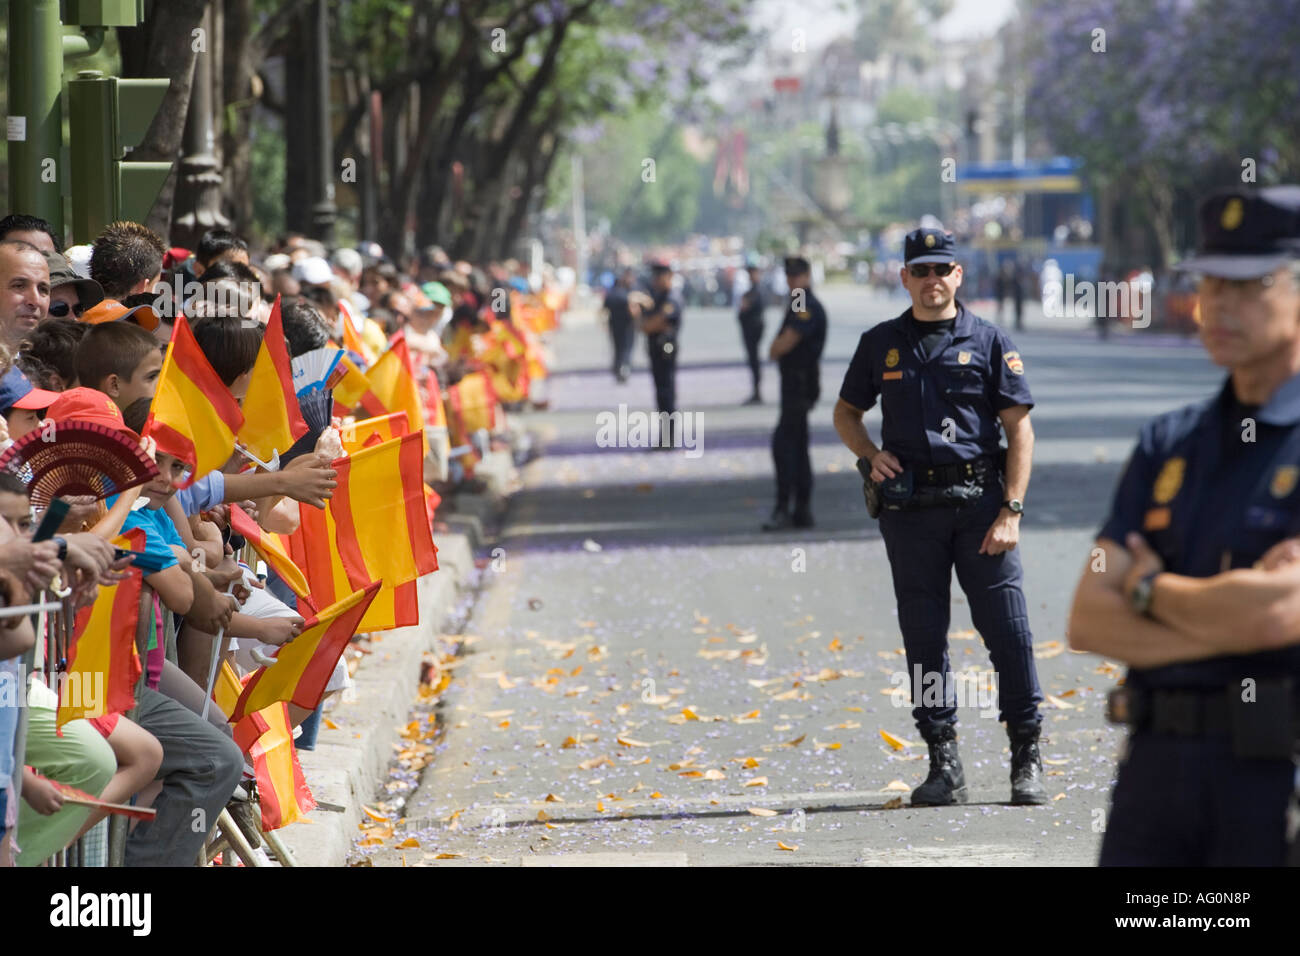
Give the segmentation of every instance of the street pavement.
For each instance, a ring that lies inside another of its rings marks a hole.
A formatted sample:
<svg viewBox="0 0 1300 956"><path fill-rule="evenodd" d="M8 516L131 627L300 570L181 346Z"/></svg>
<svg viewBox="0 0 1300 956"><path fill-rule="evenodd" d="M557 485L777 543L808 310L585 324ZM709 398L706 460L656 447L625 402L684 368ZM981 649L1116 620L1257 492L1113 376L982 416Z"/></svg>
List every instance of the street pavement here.
<svg viewBox="0 0 1300 956"><path fill-rule="evenodd" d="M905 663L884 547L863 506L860 478L831 425L831 409L860 332L904 309L907 301L843 285L824 290L831 328L823 361L822 398L812 417L815 529L767 536L757 530L772 501L770 434L776 418L777 370L765 367L764 407L740 407L749 384L737 322L731 310L687 308L680 346L679 405L696 417L700 454L597 445L600 413L653 411L653 391L641 340L632 381L618 386L608 371L609 339L600 324L571 321L556 337L549 410L525 416L542 452L525 470L464 632L464 655L441 702L435 759L409 797L379 807L405 819L387 845L354 849L377 865L808 865L1091 865L1096 861L1121 734L1103 721L1105 695L1123 671L1116 663L1067 650L1065 630L1073 589L1138 429L1150 416L1210 394L1221 378L1194 341L1120 329L1102 343L1088 327L1067 328L1030 308L1027 331L1015 336L1037 404L1032 414L1037 440L1020 546L1041 684L1046 695L1043 754L1051 803L1041 808L1010 807L1008 745L989 685L990 663L954 581L950 635L954 669L963 672L959 732L971 803L947 808L910 809L907 792L926 777L927 753L910 718ZM768 310L764 350L780 320ZM879 409L866 422L878 438Z"/></svg>

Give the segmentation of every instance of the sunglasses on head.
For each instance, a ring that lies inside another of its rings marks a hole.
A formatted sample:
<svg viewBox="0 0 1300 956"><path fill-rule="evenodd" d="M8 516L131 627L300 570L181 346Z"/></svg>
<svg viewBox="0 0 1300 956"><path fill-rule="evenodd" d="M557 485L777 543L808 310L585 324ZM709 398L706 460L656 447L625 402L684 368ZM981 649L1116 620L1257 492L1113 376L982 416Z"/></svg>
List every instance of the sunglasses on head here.
<svg viewBox="0 0 1300 956"><path fill-rule="evenodd" d="M81 317L84 311L84 307L80 303L74 304L70 304L65 301L51 302L48 308L48 314L53 317L62 318L68 316L70 312L76 317Z"/></svg>
<svg viewBox="0 0 1300 956"><path fill-rule="evenodd" d="M929 263L913 264L908 266L910 275L915 278L926 278L933 270L933 274L939 277L947 277L957 265L951 262Z"/></svg>

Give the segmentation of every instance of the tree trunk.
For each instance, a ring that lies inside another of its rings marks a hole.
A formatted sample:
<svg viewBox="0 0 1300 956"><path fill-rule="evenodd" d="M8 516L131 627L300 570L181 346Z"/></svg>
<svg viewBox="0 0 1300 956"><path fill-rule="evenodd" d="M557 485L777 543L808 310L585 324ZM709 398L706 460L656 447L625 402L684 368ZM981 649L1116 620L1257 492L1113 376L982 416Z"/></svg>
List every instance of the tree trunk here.
<svg viewBox="0 0 1300 956"><path fill-rule="evenodd" d="M172 162L174 166L146 220L147 226L167 239L176 182L177 165L190 98L193 69L195 59L194 34L209 4L209 0L169 0L164 4L154 4L142 26L118 29L124 78L168 78L170 86L141 144L129 154L129 160L149 162Z"/></svg>
<svg viewBox="0 0 1300 956"><path fill-rule="evenodd" d="M284 206L286 231L310 234L312 230L312 206L315 193L315 158L312 147L313 116L304 99L311 88L312 55L308 42L286 43L284 58L285 93L286 107L282 116L285 145L285 165ZM294 32L303 38L310 35L311 22L304 8L294 19Z"/></svg>

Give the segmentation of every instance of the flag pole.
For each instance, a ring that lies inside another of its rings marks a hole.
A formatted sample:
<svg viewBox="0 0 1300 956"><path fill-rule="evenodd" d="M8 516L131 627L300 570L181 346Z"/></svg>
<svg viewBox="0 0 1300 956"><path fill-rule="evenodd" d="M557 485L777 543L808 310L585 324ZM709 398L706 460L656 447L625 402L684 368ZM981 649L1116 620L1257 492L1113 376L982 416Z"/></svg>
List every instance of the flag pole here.
<svg viewBox="0 0 1300 956"><path fill-rule="evenodd" d="M215 636L212 649L204 706L201 716L203 720L207 720L212 698L218 662L221 654L221 646L224 640L225 629L224 625ZM235 582L231 581L224 593L228 595L232 593Z"/></svg>

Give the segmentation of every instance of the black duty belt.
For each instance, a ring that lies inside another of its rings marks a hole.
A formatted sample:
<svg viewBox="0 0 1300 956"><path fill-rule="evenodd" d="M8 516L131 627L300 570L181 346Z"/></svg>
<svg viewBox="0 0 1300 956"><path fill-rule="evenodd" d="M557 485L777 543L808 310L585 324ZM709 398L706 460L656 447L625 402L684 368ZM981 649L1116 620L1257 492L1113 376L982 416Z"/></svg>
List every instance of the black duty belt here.
<svg viewBox="0 0 1300 956"><path fill-rule="evenodd" d="M997 468L992 458L986 455L969 460L947 465L927 467L916 467L915 473L917 484L946 486L975 481L984 481L997 473Z"/></svg>
<svg viewBox="0 0 1300 956"><path fill-rule="evenodd" d="M1300 694L1293 678L1261 678L1247 687L1237 682L1215 688L1171 688L1143 689L1127 686L1113 690L1109 698L1107 716L1112 722L1127 724L1135 731L1158 735L1191 738L1230 738L1237 756L1281 759L1290 756L1300 735Z"/></svg>

